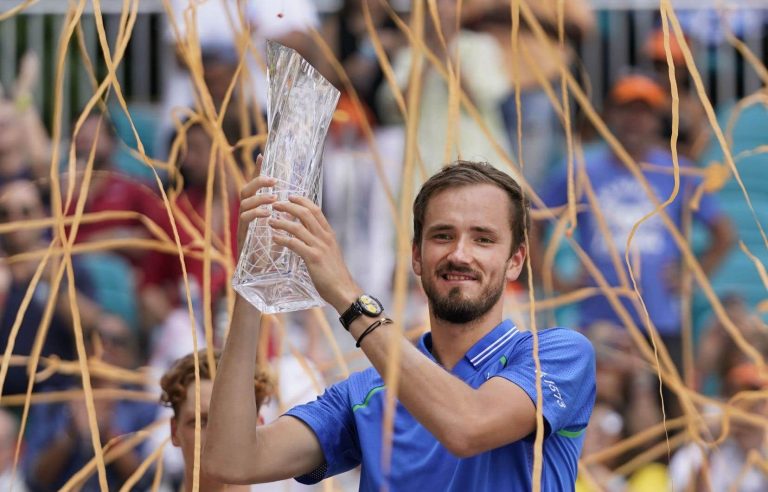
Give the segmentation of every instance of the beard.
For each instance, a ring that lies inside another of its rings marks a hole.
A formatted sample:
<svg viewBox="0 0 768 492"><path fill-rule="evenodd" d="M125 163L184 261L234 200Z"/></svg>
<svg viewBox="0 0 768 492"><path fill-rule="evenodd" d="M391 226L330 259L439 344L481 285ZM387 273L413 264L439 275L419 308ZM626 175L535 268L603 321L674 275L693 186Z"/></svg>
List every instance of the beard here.
<svg viewBox="0 0 768 492"><path fill-rule="evenodd" d="M426 295L433 315L438 319L454 324L466 324L483 316L495 305L502 296L506 282L504 278L497 283L491 282L486 287L476 298L467 298L462 295L460 287L453 287L446 296L438 293L433 281L422 277L422 285ZM445 270L455 272L472 273L469 268L448 265L437 272L438 277Z"/></svg>

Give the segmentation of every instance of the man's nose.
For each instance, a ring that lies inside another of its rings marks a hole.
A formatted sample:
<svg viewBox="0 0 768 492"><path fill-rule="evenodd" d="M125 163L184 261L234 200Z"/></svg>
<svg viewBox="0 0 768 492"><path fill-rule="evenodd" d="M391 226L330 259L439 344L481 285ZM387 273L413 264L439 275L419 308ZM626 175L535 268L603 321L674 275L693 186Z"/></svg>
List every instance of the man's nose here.
<svg viewBox="0 0 768 492"><path fill-rule="evenodd" d="M449 255L449 260L455 263L463 264L467 264L471 262L471 258L470 247L471 246L469 238L461 237L455 242L452 250Z"/></svg>

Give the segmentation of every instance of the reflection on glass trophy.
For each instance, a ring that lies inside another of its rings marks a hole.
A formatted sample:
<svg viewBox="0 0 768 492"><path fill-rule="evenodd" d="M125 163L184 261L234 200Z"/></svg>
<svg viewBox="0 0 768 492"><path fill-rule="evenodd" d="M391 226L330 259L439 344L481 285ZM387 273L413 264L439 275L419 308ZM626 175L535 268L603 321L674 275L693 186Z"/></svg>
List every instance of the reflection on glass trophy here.
<svg viewBox="0 0 768 492"><path fill-rule="evenodd" d="M301 195L319 204L322 178L321 158L325 137L339 97L339 91L293 50L271 41L267 44L267 56L269 91L268 100L268 136L261 173L277 179L277 184L272 188L262 190L261 193L276 194L279 200L287 200L289 195ZM302 310L323 305L324 301L315 290L303 260L291 250L272 243L273 234L286 234L270 229L266 219L257 219L249 225L247 236L232 281L234 289L263 313L267 314Z"/></svg>

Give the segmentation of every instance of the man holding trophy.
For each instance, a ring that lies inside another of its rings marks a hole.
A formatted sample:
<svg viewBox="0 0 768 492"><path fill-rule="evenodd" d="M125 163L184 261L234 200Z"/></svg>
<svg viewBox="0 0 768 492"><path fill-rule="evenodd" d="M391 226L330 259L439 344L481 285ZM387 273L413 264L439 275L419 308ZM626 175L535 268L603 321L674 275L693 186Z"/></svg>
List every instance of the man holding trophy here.
<svg viewBox="0 0 768 492"><path fill-rule="evenodd" d="M534 356L533 333L519 331L511 320L502 320L503 294L506 283L517 278L525 264L526 204L520 187L510 176L485 163L458 161L444 168L424 183L414 203L413 271L419 276L428 298L431 330L415 346L403 337L398 342L399 361L394 362L390 351L392 336L398 336L382 305L355 282L344 262L333 231L315 201L293 190L313 188L299 185L272 170L269 140L261 174L242 188L239 236L241 256L235 283L238 293L229 334L215 380L201 465L206 475L227 483L269 482L294 477L302 483L314 483L361 465L360 490L523 491L532 489L537 405L543 416L542 491L573 490L581 447L595 397L594 354L590 342L576 332L558 327L538 332L538 357ZM329 388L316 401L293 408L271 424L257 427L258 409L253 394L261 314L305 307L310 303L298 301L297 290L311 300L315 294L339 312L339 319L373 366ZM397 397L390 455L383 454L390 443L385 441L383 420L390 364L398 364ZM267 272L272 283L242 280L243 267L255 267ZM275 277L279 272L306 273L312 284L286 282ZM272 285L293 298L288 308L282 308ZM270 125L270 142L276 129Z"/></svg>

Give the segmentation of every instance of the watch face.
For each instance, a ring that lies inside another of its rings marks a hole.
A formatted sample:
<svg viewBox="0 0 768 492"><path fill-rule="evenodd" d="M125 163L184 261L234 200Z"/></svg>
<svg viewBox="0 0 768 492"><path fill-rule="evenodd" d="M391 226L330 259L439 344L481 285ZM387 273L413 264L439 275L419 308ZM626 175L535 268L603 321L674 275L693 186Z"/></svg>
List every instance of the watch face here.
<svg viewBox="0 0 768 492"><path fill-rule="evenodd" d="M367 295L361 295L358 300L360 305L364 311L366 315L371 316L375 316L381 314L383 309L379 301L372 297Z"/></svg>

